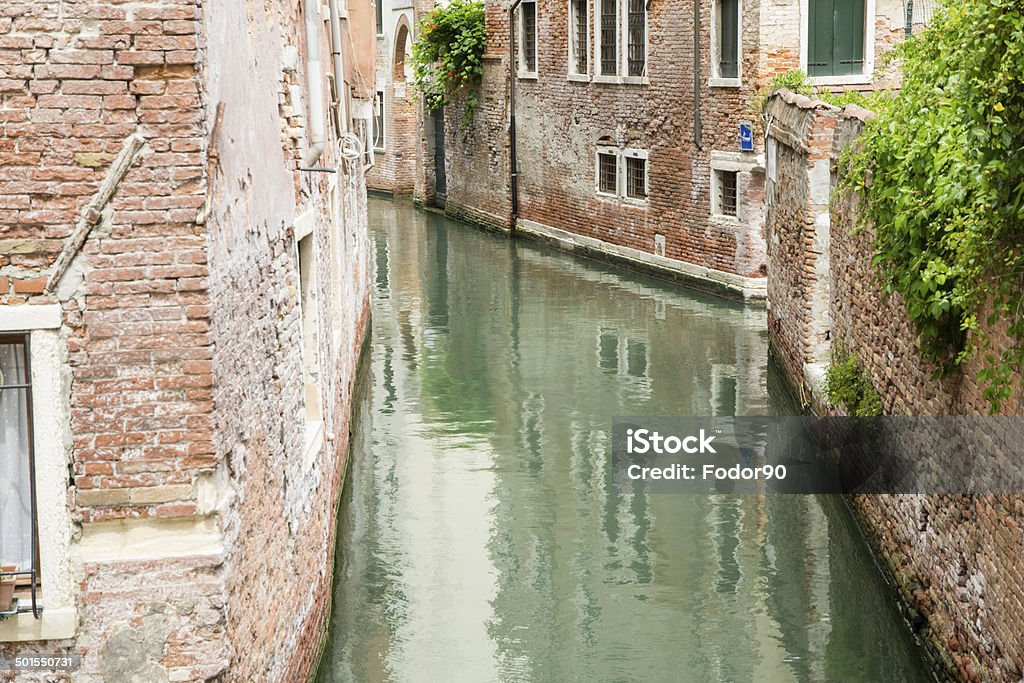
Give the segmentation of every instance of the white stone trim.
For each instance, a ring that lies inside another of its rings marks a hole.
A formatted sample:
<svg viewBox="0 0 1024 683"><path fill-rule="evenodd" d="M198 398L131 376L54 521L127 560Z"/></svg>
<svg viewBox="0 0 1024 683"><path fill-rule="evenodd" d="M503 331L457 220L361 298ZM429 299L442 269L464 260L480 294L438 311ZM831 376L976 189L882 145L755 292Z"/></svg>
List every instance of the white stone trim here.
<svg viewBox="0 0 1024 683"><path fill-rule="evenodd" d="M62 321L62 310L60 304L52 304L36 305L22 304L20 305L6 305L0 306L0 332L10 332L60 328Z"/></svg>
<svg viewBox="0 0 1024 683"><path fill-rule="evenodd" d="M520 218L517 222L517 230L522 234L551 241L567 251L572 251L575 246L584 247L633 263L707 282L732 291L740 295L746 300L764 300L767 292L767 278L752 278L713 269L670 258L658 256L632 248L613 244L599 239L580 235L532 221Z"/></svg>
<svg viewBox="0 0 1024 683"><path fill-rule="evenodd" d="M738 152L718 150L712 150L710 156L710 167L714 170L724 170L742 172L750 172L763 170L765 162L763 155L750 152Z"/></svg>
<svg viewBox="0 0 1024 683"><path fill-rule="evenodd" d="M64 638L73 637L78 623L76 603L77 588L73 576L71 553L72 521L67 499L68 455L71 444L70 423L70 379L64 359L65 345L57 329L37 327L31 331L29 339L31 369L33 442L35 465L36 521L39 539L40 604L43 609L41 620L28 613L0 621L0 642ZM8 308L51 308L51 306L20 306ZM59 319L60 307L52 304ZM53 323L44 316L38 322Z"/></svg>
<svg viewBox="0 0 1024 683"><path fill-rule="evenodd" d="M82 525L82 535L77 547L82 562L95 563L143 561L200 556L221 556L224 552L222 538L217 521L213 518L190 517L173 519L133 519L86 523Z"/></svg>

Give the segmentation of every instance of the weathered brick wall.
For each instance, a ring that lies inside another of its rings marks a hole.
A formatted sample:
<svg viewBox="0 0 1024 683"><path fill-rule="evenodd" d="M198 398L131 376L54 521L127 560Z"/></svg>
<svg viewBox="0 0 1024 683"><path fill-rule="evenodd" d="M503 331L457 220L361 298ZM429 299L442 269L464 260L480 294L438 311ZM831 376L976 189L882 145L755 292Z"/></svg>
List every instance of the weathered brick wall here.
<svg viewBox="0 0 1024 683"><path fill-rule="evenodd" d="M417 97L404 67L404 54L411 46L414 24L411 9L392 10L390 0L377 0L384 3L384 35L378 36L377 59L377 89L384 92L385 136L385 150L375 152L375 166L367 174L367 188L402 195L412 194L415 183L418 142ZM405 39L402 45L396 43L401 36Z"/></svg>
<svg viewBox="0 0 1024 683"><path fill-rule="evenodd" d="M313 665L329 600L335 508L344 470L351 386L368 319L365 185L361 165L347 166L336 157L333 136L320 165L339 169L337 174L301 174L297 167L307 144L302 3L164 1L110 2L5 2L0 16L0 306L61 304L70 423L68 506L77 532L67 560L79 618L75 639L0 644L2 654L72 651L84 656L74 680L302 680ZM310 216L317 245L317 295L323 424L319 439L309 439L302 418L303 386L294 229L299 214ZM129 135L145 141L67 274L52 294L42 291L58 256ZM324 25L322 62L329 66L329 33Z"/></svg>
<svg viewBox="0 0 1024 683"><path fill-rule="evenodd" d="M230 680L305 681L315 663L330 596L335 509L344 472L352 383L368 320L368 254L364 176L361 160L346 162L338 157L333 131L318 166L338 170L334 174L301 172L302 156L308 148L304 28L298 2L279 6L235 0L206 7L207 30L222 38L208 50L209 100L224 103L224 125L212 194L219 197L209 221L216 418L214 441L222 465L217 505L225 535L226 596L225 630L232 649ZM316 315L315 350L322 420L319 428L308 425L304 381L311 359L303 345L302 317ZM300 310L296 231L311 229L315 246L315 310ZM321 46L329 46L329 33L321 34ZM253 121L251 111L264 112Z"/></svg>
<svg viewBox="0 0 1024 683"><path fill-rule="evenodd" d="M839 340L858 357L889 415L984 415L989 411L976 378L981 359L971 359L952 378L932 380L934 366L922 360L900 296L884 299L871 264L873 227L857 231L859 198L851 195L833 199L832 208L811 202L813 175L806 170L819 160L825 142L829 166L836 172L839 151L858 137L868 112L849 106L841 113L822 104L785 94L776 96L770 107L776 115L773 135L779 141L778 200L769 210L769 313L772 344L793 383L799 387L809 377L808 369L829 355L832 341ZM853 501L870 540L894 579L919 631L941 666L964 680L1019 681L1024 667L1024 617L1024 584L1019 559L1024 548L1024 496L889 495L856 497ZM827 243L824 252L805 236L814 221L827 225ZM815 290L808 263L827 274L827 288ZM1006 415L1020 415L1024 406L1020 393L1003 408ZM817 409L830 411L819 386L809 381ZM825 291L828 310L810 313ZM827 334L816 333L804 323L809 319ZM996 329L997 347L1008 342ZM814 131L828 132L815 140Z"/></svg>

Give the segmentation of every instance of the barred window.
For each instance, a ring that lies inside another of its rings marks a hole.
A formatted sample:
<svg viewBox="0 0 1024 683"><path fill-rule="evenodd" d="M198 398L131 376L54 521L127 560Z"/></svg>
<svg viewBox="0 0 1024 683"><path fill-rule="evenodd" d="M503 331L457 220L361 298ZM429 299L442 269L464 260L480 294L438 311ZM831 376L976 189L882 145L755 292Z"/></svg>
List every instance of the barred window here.
<svg viewBox="0 0 1024 683"><path fill-rule="evenodd" d="M534 0L522 2L521 9L521 21L520 62L522 71L534 74L537 70L537 6Z"/></svg>
<svg viewBox="0 0 1024 683"><path fill-rule="evenodd" d="M714 213L720 215L733 217L737 216L737 179L738 173L735 171L719 170L715 170L716 186L715 209Z"/></svg>
<svg viewBox="0 0 1024 683"><path fill-rule="evenodd" d="M600 0L601 4L600 29L600 61L601 73L607 75L614 75L618 73L617 64L618 15L617 0Z"/></svg>
<svg viewBox="0 0 1024 683"><path fill-rule="evenodd" d="M642 158L626 157L626 196L633 199L640 199L642 200L647 198L647 177L646 168L647 160Z"/></svg>
<svg viewBox="0 0 1024 683"><path fill-rule="evenodd" d="M612 152L598 152L598 188L601 193L616 195L618 192L617 175L618 177L618 157L616 153Z"/></svg>
<svg viewBox="0 0 1024 683"><path fill-rule="evenodd" d="M628 75L633 76L645 76L646 68L646 0L628 0Z"/></svg>
<svg viewBox="0 0 1024 683"><path fill-rule="evenodd" d="M588 0L571 0L571 20L572 46L571 50L572 60L572 73L579 74L588 74L588 8L589 4Z"/></svg>

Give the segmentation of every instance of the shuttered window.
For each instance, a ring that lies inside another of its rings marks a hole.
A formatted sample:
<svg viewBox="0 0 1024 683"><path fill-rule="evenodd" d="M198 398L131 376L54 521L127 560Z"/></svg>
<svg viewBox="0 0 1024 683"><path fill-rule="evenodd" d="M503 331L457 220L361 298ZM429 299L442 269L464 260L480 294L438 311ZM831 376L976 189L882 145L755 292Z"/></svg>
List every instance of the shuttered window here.
<svg viewBox="0 0 1024 683"><path fill-rule="evenodd" d="M838 76L862 74L864 70L865 16L865 0L809 0L808 27L808 56L807 73L811 76Z"/></svg>
<svg viewBox="0 0 1024 683"><path fill-rule="evenodd" d="M739 78L739 38L738 34L739 8L739 0L719 0L717 16L717 32L718 42L717 49L718 65L718 78Z"/></svg>

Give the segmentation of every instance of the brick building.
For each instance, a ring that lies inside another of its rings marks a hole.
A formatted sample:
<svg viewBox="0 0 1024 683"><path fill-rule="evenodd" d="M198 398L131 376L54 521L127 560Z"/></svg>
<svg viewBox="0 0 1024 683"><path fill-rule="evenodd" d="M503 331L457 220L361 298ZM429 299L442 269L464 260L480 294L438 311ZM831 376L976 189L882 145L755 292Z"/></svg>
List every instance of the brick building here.
<svg viewBox="0 0 1024 683"><path fill-rule="evenodd" d="M515 93L518 170L518 230L564 246L659 270L680 278L750 298L763 298L765 289L763 125L753 103L758 90L781 72L803 68L817 85L840 88L870 88L893 81L880 56L904 35L905 12L902 0L701 0L697 3L635 0L523 0L515 13ZM417 177L417 195L429 202L442 175L448 212L505 229L511 225L513 210L509 181L508 1L486 1L489 40L478 111L472 125L462 130L450 110L441 155L433 135L434 119L426 119L421 137L422 168Z"/></svg>
<svg viewBox="0 0 1024 683"><path fill-rule="evenodd" d="M0 6L0 564L16 566L16 601L0 615L0 654L71 653L82 656L72 681L304 680L315 659L329 597L335 506L344 471L351 388L368 318L368 265L363 161L343 158L340 138L366 129L373 96L373 9L369 0L289 0L282 2L172 0L53 2L7 1Z"/></svg>
<svg viewBox="0 0 1024 683"><path fill-rule="evenodd" d="M416 173L417 97L412 88L412 73L411 52L415 26L418 20L417 11L412 0L376 0L377 42L373 148L374 166L367 174L367 186L375 190L407 195L412 193Z"/></svg>

